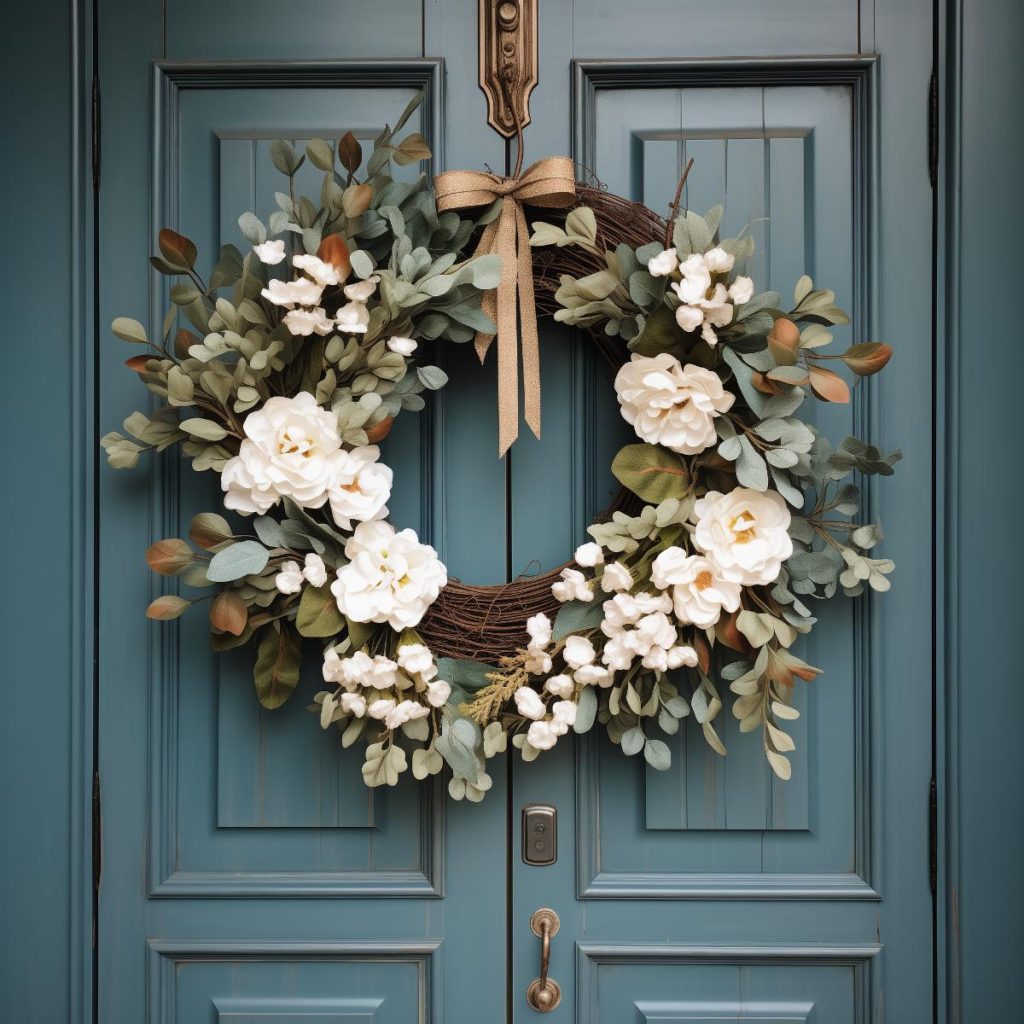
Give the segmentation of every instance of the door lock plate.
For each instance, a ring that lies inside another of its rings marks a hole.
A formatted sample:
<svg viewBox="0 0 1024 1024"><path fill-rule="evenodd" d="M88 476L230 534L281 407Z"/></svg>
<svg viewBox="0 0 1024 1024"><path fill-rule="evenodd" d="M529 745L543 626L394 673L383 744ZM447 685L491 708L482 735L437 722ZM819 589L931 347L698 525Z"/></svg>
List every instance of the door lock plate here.
<svg viewBox="0 0 1024 1024"><path fill-rule="evenodd" d="M523 807L522 814L522 858L525 863L536 866L546 866L555 863L557 856L557 812L554 806L543 804L531 804Z"/></svg>

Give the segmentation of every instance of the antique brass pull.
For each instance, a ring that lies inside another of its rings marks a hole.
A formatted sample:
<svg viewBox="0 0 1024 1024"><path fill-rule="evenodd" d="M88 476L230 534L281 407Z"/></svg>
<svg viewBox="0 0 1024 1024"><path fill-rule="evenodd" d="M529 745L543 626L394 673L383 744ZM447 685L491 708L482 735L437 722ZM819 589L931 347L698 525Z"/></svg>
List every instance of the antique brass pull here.
<svg viewBox="0 0 1024 1024"><path fill-rule="evenodd" d="M555 1010L560 1002L562 993L557 981L548 977L551 938L559 931L560 920L556 912L548 908L541 908L534 912L530 920L531 929L542 941L540 977L531 982L526 993L528 1005L537 1012L545 1013Z"/></svg>

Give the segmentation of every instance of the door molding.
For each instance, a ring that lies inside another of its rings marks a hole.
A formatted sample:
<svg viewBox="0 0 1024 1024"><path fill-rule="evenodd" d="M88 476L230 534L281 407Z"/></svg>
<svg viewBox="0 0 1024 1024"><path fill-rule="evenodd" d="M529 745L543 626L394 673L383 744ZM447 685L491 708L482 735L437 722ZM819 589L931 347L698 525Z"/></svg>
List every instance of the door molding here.
<svg viewBox="0 0 1024 1024"><path fill-rule="evenodd" d="M586 169L596 166L596 106L601 90L728 87L836 86L850 89L853 199L853 286L852 321L864 337L878 336L878 101L878 56L870 55L775 58L647 60L574 60L572 67L572 101L575 161ZM852 872L839 874L646 875L601 871L598 848L599 822L595 745L591 737L577 743L577 830L587 841L578 844L577 888L580 898L769 899L786 898L880 900L881 844L874 817L882 807L880 749L872 738L872 723L879 700L881 658L876 635L874 602L857 602L854 613L854 860ZM856 388L851 406L857 436L878 437L879 416L872 385ZM860 481L865 508L877 508L870 480Z"/></svg>

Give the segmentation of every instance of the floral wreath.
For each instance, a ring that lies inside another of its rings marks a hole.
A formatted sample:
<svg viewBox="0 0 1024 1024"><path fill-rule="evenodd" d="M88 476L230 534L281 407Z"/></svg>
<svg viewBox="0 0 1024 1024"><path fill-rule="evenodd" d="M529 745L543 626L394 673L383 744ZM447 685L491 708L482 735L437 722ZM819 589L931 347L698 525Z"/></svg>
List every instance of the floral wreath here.
<svg viewBox="0 0 1024 1024"><path fill-rule="evenodd" d="M343 747L365 740L364 782L394 785L408 768L418 780L448 769L450 796L479 801L491 784L486 761L513 744L530 761L566 735L602 724L613 742L658 770L670 767L670 747L653 733L673 734L691 713L714 751L727 753L714 726L727 682L742 732L760 730L766 758L778 777L789 778L793 681L819 674L791 648L814 625L809 599L887 590L893 562L870 556L882 529L854 522L859 496L851 473L890 475L898 457L850 436L835 447L796 414L807 397L846 403L850 387L825 362L840 361L857 377L876 373L892 356L888 345L871 341L829 356L830 326L849 323L830 292L801 277L790 310L739 272L755 250L751 237L720 238L721 207L702 217L679 209L680 186L667 223L646 208L582 185L570 210L531 224L537 304L565 324L585 329L615 362L617 402L639 441L621 448L611 467L627 496L594 524L570 564L532 583L533 604L521 600L488 661L461 656L435 622L458 620L457 587L433 548L387 520L393 474L377 448L399 413L424 408L424 392L445 386L445 372L416 360L426 342L463 342L495 331L493 293L508 272L508 253L467 252L471 239L490 235L513 204L509 187L467 217L439 208L424 176L409 184L393 179L390 168L430 157L421 134L396 140L416 101L393 128L384 128L366 161L351 132L334 145L315 138L300 156L288 142L274 141L270 157L289 185L266 224L250 212L238 218L249 252L225 244L207 282L196 272L197 247L176 231L161 230L155 270L176 279L159 342L135 319L115 319L115 335L153 350L126 362L161 403L150 414L134 413L101 443L113 468L134 467L141 453L180 444L195 470L219 473L225 508L241 519L206 511L192 518L188 539L160 539L146 551L149 567L189 589L156 597L146 612L151 619L173 620L193 605L208 600L212 646L219 651L254 642L256 694L266 708L279 708L298 687L304 640L323 646L323 686L311 705L324 729L338 728ZM306 159L325 174L319 204L295 193L295 174ZM174 329L180 314L195 328Z"/></svg>

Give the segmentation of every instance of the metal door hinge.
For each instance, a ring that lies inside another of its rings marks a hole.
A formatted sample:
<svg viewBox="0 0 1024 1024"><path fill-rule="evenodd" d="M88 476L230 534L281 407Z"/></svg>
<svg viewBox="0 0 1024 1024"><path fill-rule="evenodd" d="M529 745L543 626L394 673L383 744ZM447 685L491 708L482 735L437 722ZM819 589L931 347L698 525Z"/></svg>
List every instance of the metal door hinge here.
<svg viewBox="0 0 1024 1024"><path fill-rule="evenodd" d="M91 121L91 158L93 189L98 193L100 185L101 153L101 110L100 87L98 76L94 76L92 80Z"/></svg>
<svg viewBox="0 0 1024 1024"><path fill-rule="evenodd" d="M933 775L930 781L929 802L929 880L931 892L936 894L937 888L938 833L937 810L937 787L936 780Z"/></svg>
<svg viewBox="0 0 1024 1024"><path fill-rule="evenodd" d="M929 90L928 117L928 155L929 177L931 187L935 188L937 183L939 152L939 108L937 78L933 69L930 77Z"/></svg>

